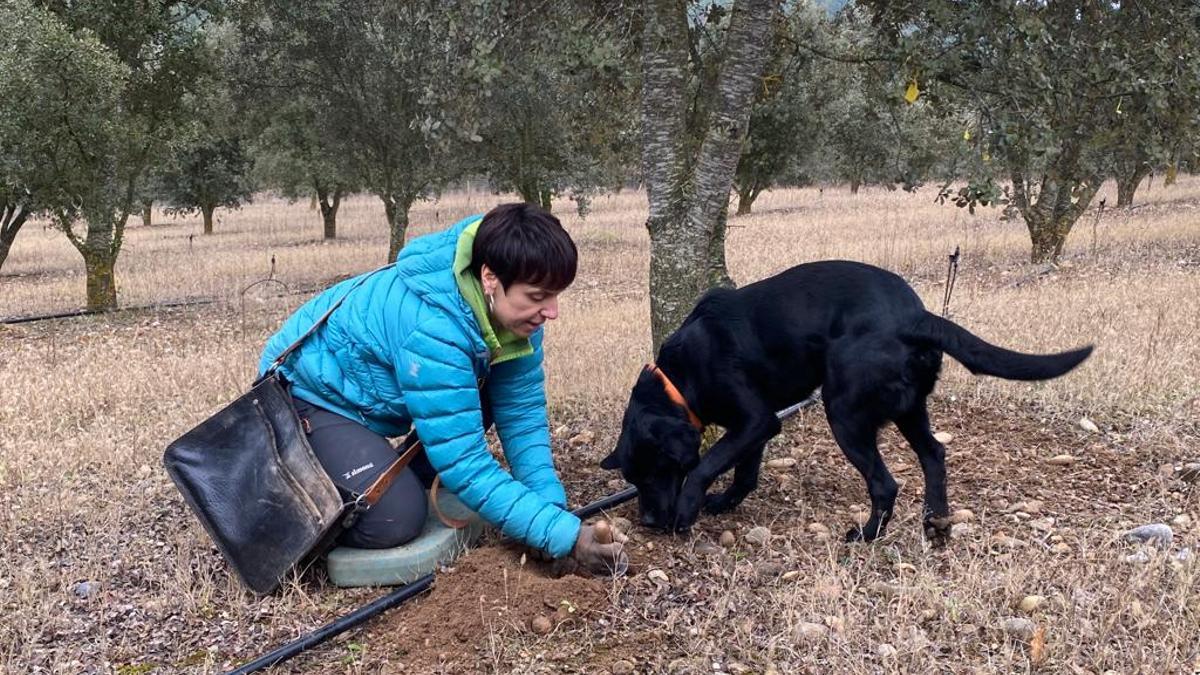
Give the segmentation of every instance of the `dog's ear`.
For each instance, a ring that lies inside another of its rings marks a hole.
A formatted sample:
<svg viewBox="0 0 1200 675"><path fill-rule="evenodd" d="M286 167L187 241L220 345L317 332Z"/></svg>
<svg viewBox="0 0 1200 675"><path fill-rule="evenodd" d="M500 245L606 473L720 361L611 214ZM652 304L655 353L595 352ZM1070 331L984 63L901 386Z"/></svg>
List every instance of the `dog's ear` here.
<svg viewBox="0 0 1200 675"><path fill-rule="evenodd" d="M661 449L676 465L690 471L699 461L700 434L691 424L684 420L663 417L656 420L653 424L653 436Z"/></svg>

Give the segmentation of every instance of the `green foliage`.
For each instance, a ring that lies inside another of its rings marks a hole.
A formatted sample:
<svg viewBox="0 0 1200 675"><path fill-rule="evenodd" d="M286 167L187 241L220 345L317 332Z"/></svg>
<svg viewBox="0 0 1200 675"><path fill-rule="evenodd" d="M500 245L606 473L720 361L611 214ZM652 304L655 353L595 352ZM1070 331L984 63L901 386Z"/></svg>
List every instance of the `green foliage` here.
<svg viewBox="0 0 1200 675"><path fill-rule="evenodd" d="M55 15L25 0L2 0L4 20L0 22L0 119L0 198L6 205L20 203L32 211L47 211L69 223L86 208L97 209L113 199L104 189L118 178L118 166L113 160L124 151L124 135L133 131L121 113L122 93L130 78L129 69L90 32L73 33Z"/></svg>
<svg viewBox="0 0 1200 675"><path fill-rule="evenodd" d="M209 214L217 207L238 208L252 197L252 187L248 179L250 161L243 149L242 141L237 136L204 141L179 153L175 162L161 176L161 195L167 205L165 210L170 213L187 213L202 211Z"/></svg>
<svg viewBox="0 0 1200 675"><path fill-rule="evenodd" d="M496 189L516 191L526 200L549 207L552 198L569 192L583 210L592 193L621 186L630 165L636 165L636 103L633 76L637 66L625 16L617 6L592 7L574 3L552 3L533 19L525 3L497 3L497 41L494 49L481 57L475 67L489 70L488 85L474 94L482 97L479 140L469 151L479 159L479 170L491 177Z"/></svg>
<svg viewBox="0 0 1200 675"><path fill-rule="evenodd" d="M896 71L973 111L971 131L977 159L965 177L982 185L1002 175L1012 182L1011 201L1029 224L1036 261L1057 258L1071 226L1087 206L1117 156L1132 147L1148 161L1181 132L1167 131L1160 142L1150 130L1182 129L1193 123L1200 99L1197 94L1200 4L1181 0L1151 3L1077 1L1044 3L1010 0L982 3L962 3L921 0L894 2L864 0L887 42L885 49L901 67ZM967 207L981 202L976 196L995 196L992 188L963 193Z"/></svg>

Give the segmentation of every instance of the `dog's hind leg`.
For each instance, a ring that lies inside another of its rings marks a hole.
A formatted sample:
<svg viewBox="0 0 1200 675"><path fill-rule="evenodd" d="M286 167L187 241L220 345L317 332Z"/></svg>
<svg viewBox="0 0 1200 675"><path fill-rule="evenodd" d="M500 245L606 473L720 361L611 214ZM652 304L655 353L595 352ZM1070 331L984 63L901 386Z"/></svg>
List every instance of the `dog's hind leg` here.
<svg viewBox="0 0 1200 675"><path fill-rule="evenodd" d="M897 427L916 453L921 465L925 480L924 511L924 530L927 538L935 545L944 545L949 537L949 509L947 497L945 458L945 447L932 436L926 405L923 399L916 408L895 419Z"/></svg>
<svg viewBox="0 0 1200 675"><path fill-rule="evenodd" d="M845 537L848 542L862 541L869 542L882 535L891 517L898 492L898 486L878 450L876 436L880 425L860 414L855 414L854 408L843 401L826 401L827 417L836 441L846 457L856 468L865 480L871 501L871 511L868 521L860 527L852 528Z"/></svg>

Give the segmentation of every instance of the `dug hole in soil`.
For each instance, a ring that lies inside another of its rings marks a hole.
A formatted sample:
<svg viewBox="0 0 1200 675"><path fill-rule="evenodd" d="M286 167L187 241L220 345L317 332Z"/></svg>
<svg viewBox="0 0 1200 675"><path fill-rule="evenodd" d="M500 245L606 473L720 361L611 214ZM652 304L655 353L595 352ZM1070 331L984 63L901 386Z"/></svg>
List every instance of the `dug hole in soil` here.
<svg viewBox="0 0 1200 675"><path fill-rule="evenodd" d="M433 589L384 616L372 626L364 640L372 652L389 654L394 663L416 672L431 672L457 666L472 669L482 661L486 662L489 641L493 636L524 632L551 634L563 627L594 619L609 606L609 580L584 576L556 565L523 558L523 550L514 546L493 545L469 551L449 568L438 572Z"/></svg>

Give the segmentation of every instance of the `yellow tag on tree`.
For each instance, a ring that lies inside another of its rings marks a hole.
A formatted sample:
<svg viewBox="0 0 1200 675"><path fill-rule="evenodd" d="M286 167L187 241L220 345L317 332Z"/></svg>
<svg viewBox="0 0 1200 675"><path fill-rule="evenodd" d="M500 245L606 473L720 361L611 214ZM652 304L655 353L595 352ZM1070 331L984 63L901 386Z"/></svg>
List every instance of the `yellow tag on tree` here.
<svg viewBox="0 0 1200 675"><path fill-rule="evenodd" d="M963 136L963 140L968 141L969 141L971 137L970 134L969 129L964 129Z"/></svg>
<svg viewBox="0 0 1200 675"><path fill-rule="evenodd" d="M912 104L918 99L920 92L916 81L912 80L908 85L904 97L907 103Z"/></svg>

